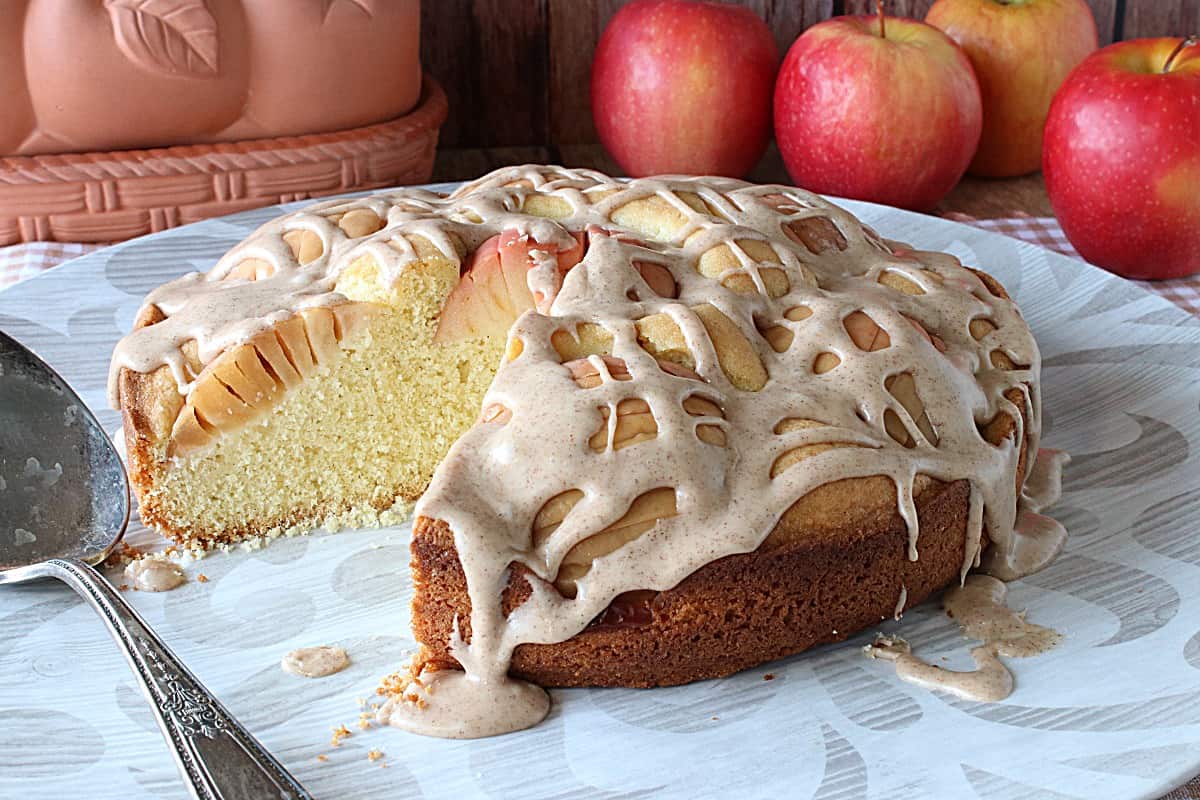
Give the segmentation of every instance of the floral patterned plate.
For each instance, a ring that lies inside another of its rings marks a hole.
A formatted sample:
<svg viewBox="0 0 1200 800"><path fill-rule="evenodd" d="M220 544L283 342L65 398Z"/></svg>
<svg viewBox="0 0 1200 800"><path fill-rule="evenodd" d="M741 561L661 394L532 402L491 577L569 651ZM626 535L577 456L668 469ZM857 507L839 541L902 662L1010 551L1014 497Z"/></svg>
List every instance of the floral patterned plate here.
<svg viewBox="0 0 1200 800"><path fill-rule="evenodd" d="M1200 322L1129 282L1025 243L941 219L860 203L846 205L888 237L953 254L998 276L1017 299L1043 347L1046 444L1072 452L1062 502L1052 511L1072 532L1067 551L1051 568L1011 586L1010 599L1032 619L1065 633L1064 643L1042 657L1013 662L1019 688L1002 704L975 704L913 688L859 652L873 632L731 677L667 690L557 690L551 718L532 730L478 742L425 739L391 729L359 729L359 703L413 645L408 632L408 527L314 535L276 542L259 551L216 554L188 567L190 583L165 595L133 594L129 598L209 687L319 797L691 798L705 796L851 798L1154 798L1200 771ZM0 592L0 797L186 797L147 707L93 612L60 585L44 584ZM149 289L186 271L209 268L222 252L282 210L276 207L196 223L92 253L0 293L0 327L25 342L63 373L111 431L120 423L103 398L108 357ZM932 605L879 628L903 634L925 656L958 669L971 665L955 625ZM310 682L281 672L279 656L297 646L336 643L348 648L354 664L335 676ZM353 734L332 748L331 728L345 723ZM134 540L151 536L134 525Z"/></svg>

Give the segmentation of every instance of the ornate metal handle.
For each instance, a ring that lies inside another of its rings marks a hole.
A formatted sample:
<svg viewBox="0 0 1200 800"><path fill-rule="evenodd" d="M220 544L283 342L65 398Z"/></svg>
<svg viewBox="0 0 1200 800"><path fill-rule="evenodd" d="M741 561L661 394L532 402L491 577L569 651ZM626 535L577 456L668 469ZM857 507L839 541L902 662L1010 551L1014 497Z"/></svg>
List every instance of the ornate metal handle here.
<svg viewBox="0 0 1200 800"><path fill-rule="evenodd" d="M250 735L186 668L100 573L82 562L72 559L55 559L38 566L43 575L57 577L71 586L100 613L115 640L119 643L154 710L160 728L171 746L179 768L196 799L210 800L311 800L311 795Z"/></svg>

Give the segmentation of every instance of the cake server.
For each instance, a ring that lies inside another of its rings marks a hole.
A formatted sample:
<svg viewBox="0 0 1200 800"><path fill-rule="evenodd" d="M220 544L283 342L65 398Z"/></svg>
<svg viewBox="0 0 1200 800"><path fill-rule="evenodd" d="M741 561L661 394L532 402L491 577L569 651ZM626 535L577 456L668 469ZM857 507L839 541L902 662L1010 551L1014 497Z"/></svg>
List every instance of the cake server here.
<svg viewBox="0 0 1200 800"><path fill-rule="evenodd" d="M103 429L65 381L37 356L0 331L0 584L16 584L51 576L68 584L99 613L138 679L193 796L205 800L310 799L310 795L202 685L94 567L108 556L124 534L130 511L129 490L123 465Z"/></svg>

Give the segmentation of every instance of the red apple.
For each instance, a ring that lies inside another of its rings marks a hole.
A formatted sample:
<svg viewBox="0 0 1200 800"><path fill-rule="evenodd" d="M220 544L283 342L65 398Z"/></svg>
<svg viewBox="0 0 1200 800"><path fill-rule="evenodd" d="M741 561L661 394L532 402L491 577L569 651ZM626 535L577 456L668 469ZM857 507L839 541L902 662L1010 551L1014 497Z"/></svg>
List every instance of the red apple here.
<svg viewBox="0 0 1200 800"><path fill-rule="evenodd" d="M1127 277L1153 279L1183 277L1200 271L1200 42L1161 37L1116 43L1092 55L1072 72L1052 103L1045 131L1043 166L1047 190L1056 215L1069 240L1086 260Z"/></svg>
<svg viewBox="0 0 1200 800"><path fill-rule="evenodd" d="M923 22L880 16L836 17L809 28L791 47L782 65L775 92L775 133L788 172L799 186L818 192L921 210L930 209L959 181L975 151L981 132L980 90L969 62L957 45L939 30Z"/></svg>
<svg viewBox="0 0 1200 800"><path fill-rule="evenodd" d="M778 61L778 51L768 26L749 9L719 3L678 0L635 0L616 13L599 41L592 67L591 92L592 111L600 140L630 176L670 173L708 174L741 177L761 158L770 136L771 92Z"/></svg>
<svg viewBox="0 0 1200 800"><path fill-rule="evenodd" d="M1034 172L1040 169L1044 123L1054 94L1073 68L1097 48L1097 33L1093 15L1085 0L936 0L924 20L944 31L962 47L972 64L982 93L983 127L979 146L967 172L986 177L1009 177Z"/></svg>

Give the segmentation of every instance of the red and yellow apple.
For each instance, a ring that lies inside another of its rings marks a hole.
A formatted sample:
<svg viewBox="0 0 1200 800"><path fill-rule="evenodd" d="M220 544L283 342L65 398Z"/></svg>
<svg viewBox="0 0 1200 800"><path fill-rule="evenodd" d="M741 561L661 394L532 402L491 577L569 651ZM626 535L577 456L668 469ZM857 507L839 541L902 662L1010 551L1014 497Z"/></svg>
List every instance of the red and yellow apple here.
<svg viewBox="0 0 1200 800"><path fill-rule="evenodd" d="M678 0L637 0L623 7L609 23L598 44L592 67L591 98L593 117L601 141L626 173L632 176L672 173L710 174L740 177L748 173L766 149L771 127L771 95L779 54L768 26L749 9L719 3Z"/></svg>
<svg viewBox="0 0 1200 800"><path fill-rule="evenodd" d="M1069 76L1052 103L1045 131L1043 166L1047 190L1056 215L1069 240L1086 260L1129 278L1180 278L1200 271L1200 42L1175 38L1131 40L1110 46L1090 56Z"/></svg>
<svg viewBox="0 0 1200 800"><path fill-rule="evenodd" d="M967 57L946 34L922 21L880 16L836 17L809 28L789 49L775 87L775 132L787 170L797 184L812 191L920 210L930 209L959 181L975 151L981 132L981 105L979 87Z"/></svg>
<svg viewBox="0 0 1200 800"><path fill-rule="evenodd" d="M1008 177L1035 172L1040 168L1043 129L1052 98L1072 69L1097 48L1097 31L1092 13L1085 0L936 0L924 20L944 31L962 47L972 64L981 89L983 124L979 146L967 172L986 177Z"/></svg>

